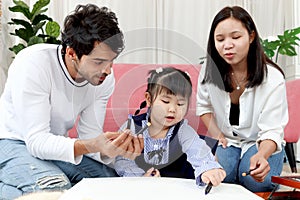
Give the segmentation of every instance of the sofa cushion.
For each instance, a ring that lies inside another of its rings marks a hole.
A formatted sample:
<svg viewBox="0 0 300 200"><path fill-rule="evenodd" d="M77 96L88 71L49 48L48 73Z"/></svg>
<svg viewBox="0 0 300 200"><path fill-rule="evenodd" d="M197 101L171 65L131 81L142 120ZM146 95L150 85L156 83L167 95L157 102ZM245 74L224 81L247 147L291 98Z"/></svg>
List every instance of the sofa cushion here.
<svg viewBox="0 0 300 200"><path fill-rule="evenodd" d="M144 64L114 64L113 67L115 78L116 79L115 90L109 100L107 105L106 114L103 130L106 131L118 131L120 126L127 120L128 114L133 114L139 107L141 102L144 101L144 94L146 90L147 84L147 79L149 70L154 69L161 67L166 67L170 66L186 71L190 75L192 83L192 95L190 101L190 107L186 117L188 120L190 125L196 130L198 134L205 136L207 134L207 130L201 120L199 116L196 116L196 101L197 85L200 68L202 66L198 65L180 64L164 65ZM76 129L76 124L68 133L70 137L76 137L77 134ZM141 112L146 111L146 108Z"/></svg>
<svg viewBox="0 0 300 200"><path fill-rule="evenodd" d="M289 121L284 130L285 131L284 138L286 142L290 142L294 143L298 142L300 135L300 110L298 106L298 104L300 97L300 79L296 79L296 80L287 81L286 83L287 95L288 106L289 116Z"/></svg>
<svg viewBox="0 0 300 200"><path fill-rule="evenodd" d="M141 102L144 101L144 93L146 89L147 83L147 79L149 70L158 68L159 67L166 67L171 66L182 70L187 72L191 77L193 87L189 111L186 117L189 121L189 123L198 133L205 136L207 131L204 125L196 114L196 99L197 85L198 77L200 69L200 65L177 64L167 65L159 65L126 64L114 64L113 69L115 74L116 82L115 90L113 94L109 100L107 107L107 111L104 126L104 131L117 131L119 128L127 119L128 114L133 114L139 107Z"/></svg>

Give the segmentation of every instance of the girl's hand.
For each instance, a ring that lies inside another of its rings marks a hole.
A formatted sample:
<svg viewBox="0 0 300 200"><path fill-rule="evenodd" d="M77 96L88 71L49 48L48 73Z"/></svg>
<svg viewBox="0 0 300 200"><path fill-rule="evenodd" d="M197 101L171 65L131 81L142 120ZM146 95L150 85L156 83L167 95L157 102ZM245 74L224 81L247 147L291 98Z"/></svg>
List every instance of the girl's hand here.
<svg viewBox="0 0 300 200"><path fill-rule="evenodd" d="M214 185L212 186L216 186L218 185L223 181L226 176L226 174L225 170L221 169L213 169L209 170L203 173L201 176L202 181L207 184L210 182Z"/></svg>
<svg viewBox="0 0 300 200"><path fill-rule="evenodd" d="M147 171L143 176L146 177L160 177L160 173L158 169L155 169L152 167L148 170Z"/></svg>

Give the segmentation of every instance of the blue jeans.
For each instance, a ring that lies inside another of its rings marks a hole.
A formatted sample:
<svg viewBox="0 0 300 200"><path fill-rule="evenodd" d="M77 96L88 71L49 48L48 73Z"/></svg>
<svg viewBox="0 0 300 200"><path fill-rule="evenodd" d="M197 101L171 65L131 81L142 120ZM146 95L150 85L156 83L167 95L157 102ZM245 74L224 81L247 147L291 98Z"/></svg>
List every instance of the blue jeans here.
<svg viewBox="0 0 300 200"><path fill-rule="evenodd" d="M226 172L226 177L223 182L228 183L232 183L239 184L243 186L249 190L253 192L261 192L272 191L275 186L271 181L271 176L280 176L283 166L284 151L281 151L280 153L270 156L268 160L271 169L264 181L265 182L258 182L254 180L251 176L247 176L243 177L242 173L249 170L250 163L250 159L253 155L257 153L256 145L254 145L248 149L244 155L240 159L241 153L241 149L236 147L232 146L225 148L221 146L217 147L216 155L219 162Z"/></svg>
<svg viewBox="0 0 300 200"><path fill-rule="evenodd" d="M71 188L75 183L79 182L82 178L115 176L116 174L113 169L110 168L103 164L84 156L82 162L78 165L73 164L60 161L48 161L39 159L32 156L27 150L24 142L22 141L5 139L0 139L0 199L4 200L9 200L14 199L24 194L42 190L52 191L65 190Z"/></svg>
<svg viewBox="0 0 300 200"><path fill-rule="evenodd" d="M107 166L86 156L83 156L83 158L80 164L76 165L75 165L71 163L60 161L52 161L55 165L59 167L69 179L71 183L72 187L74 185L84 178L89 178L110 177L116 177L118 176L114 169Z"/></svg>

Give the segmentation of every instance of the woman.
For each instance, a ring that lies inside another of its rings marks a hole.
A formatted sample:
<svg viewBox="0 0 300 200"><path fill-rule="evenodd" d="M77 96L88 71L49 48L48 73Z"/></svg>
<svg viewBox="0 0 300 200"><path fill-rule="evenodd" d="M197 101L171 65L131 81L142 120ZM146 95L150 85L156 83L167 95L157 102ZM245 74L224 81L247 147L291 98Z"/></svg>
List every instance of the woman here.
<svg viewBox="0 0 300 200"><path fill-rule="evenodd" d="M256 27L249 13L239 6L225 7L216 15L212 23L207 48L207 65L203 68L199 78L197 100L197 113L208 129L209 133L220 141L216 153L219 162L225 170L227 175L224 182L241 184L253 192L270 191L275 187L271 182L271 176L280 175L282 170L284 154L282 148L285 143L283 138L284 132L284 128L288 121L288 115L285 82L284 75L282 71L278 66L265 56L261 45ZM251 169L250 176L242 176L243 172L247 172Z"/></svg>

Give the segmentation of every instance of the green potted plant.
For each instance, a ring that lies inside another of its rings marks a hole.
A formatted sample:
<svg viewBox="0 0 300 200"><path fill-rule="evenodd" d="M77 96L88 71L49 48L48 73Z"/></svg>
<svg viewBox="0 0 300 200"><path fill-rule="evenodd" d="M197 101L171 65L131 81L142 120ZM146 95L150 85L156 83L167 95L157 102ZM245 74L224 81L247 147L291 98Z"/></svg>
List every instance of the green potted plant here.
<svg viewBox="0 0 300 200"><path fill-rule="evenodd" d="M296 28L287 30L284 31L283 35L277 35L277 37L273 40L265 39L261 39L261 42L263 46L265 54L271 59L274 61L277 62L279 54L283 55L292 56L296 56L297 54L295 47L295 46L299 46L299 42L300 40L298 36L297 36L300 32L300 26ZM275 55L275 60L273 60L273 59Z"/></svg>
<svg viewBox="0 0 300 200"><path fill-rule="evenodd" d="M28 5L24 1L18 0L13 0L15 5L9 8L10 12L22 13L26 19L20 19L12 18L8 24L12 25L21 26L21 27L17 29L12 33L9 33L22 39L20 43L13 46L8 49L12 51L16 54L23 49L31 45L39 43L47 43L58 44L61 42L58 38L60 34L60 27L58 23L54 21L48 16L42 13L47 12L48 8L44 8L50 3L50 0L38 0L34 5L31 11Z"/></svg>

